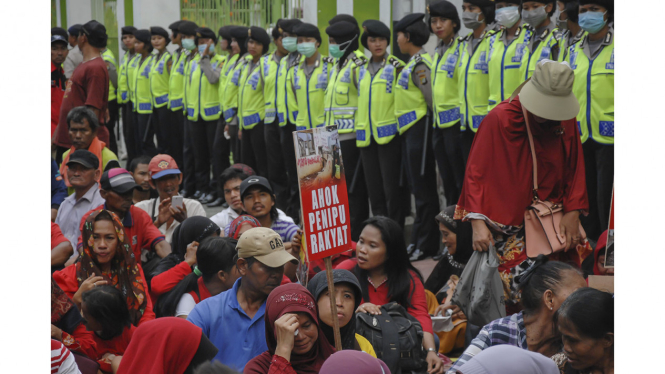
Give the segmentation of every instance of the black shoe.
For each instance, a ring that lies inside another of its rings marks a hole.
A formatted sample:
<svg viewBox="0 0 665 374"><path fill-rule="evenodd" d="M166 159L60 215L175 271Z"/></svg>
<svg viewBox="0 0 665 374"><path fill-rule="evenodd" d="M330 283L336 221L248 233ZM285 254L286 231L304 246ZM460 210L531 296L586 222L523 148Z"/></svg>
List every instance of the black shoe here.
<svg viewBox="0 0 665 374"><path fill-rule="evenodd" d="M210 193L203 197L199 201L203 204L208 204L215 201L217 198L216 194L214 193Z"/></svg>
<svg viewBox="0 0 665 374"><path fill-rule="evenodd" d="M207 206L213 208L211 207L216 207L220 206L225 202L223 198L220 197L213 201L207 204Z"/></svg>
<svg viewBox="0 0 665 374"><path fill-rule="evenodd" d="M203 194L201 191L197 190L191 197L193 199L198 199L196 200L200 199Z"/></svg>
<svg viewBox="0 0 665 374"><path fill-rule="evenodd" d="M412 262L423 260L431 256L424 253L418 249L416 249L412 254L409 260Z"/></svg>

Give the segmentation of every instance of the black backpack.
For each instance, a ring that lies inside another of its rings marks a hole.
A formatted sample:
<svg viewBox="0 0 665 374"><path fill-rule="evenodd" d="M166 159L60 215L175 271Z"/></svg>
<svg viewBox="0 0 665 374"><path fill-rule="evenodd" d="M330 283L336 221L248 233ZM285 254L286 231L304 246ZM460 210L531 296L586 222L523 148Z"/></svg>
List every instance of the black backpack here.
<svg viewBox="0 0 665 374"><path fill-rule="evenodd" d="M356 313L356 333L366 338L372 345L378 358L382 360L389 367L391 374L423 373L427 371L426 353L422 346L423 332L421 324L400 305L395 302L391 302L381 306L381 315L374 316L366 313Z"/></svg>

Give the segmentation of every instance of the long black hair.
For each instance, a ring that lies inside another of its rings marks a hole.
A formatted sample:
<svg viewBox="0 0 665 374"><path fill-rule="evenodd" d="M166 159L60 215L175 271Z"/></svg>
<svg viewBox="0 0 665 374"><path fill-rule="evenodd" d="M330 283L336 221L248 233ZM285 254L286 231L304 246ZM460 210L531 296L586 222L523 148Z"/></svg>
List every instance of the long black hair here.
<svg viewBox="0 0 665 374"><path fill-rule="evenodd" d="M521 290L521 299L522 305L526 314L532 314L538 312L542 306L542 296L548 289L555 292L561 288L565 280L567 272L576 272L581 275L580 271L572 266L563 262L555 261L548 261L547 256L540 254L529 268L515 279L515 281Z"/></svg>
<svg viewBox="0 0 665 374"><path fill-rule="evenodd" d="M104 285L105 286L96 287L82 294L82 301L86 306L87 313L103 326L103 332L95 332L102 340L110 340L122 334L125 328L131 326L131 318L126 300L121 291L112 286Z"/></svg>
<svg viewBox="0 0 665 374"><path fill-rule="evenodd" d="M570 295L562 304L557 313L559 322L563 319L568 321L574 325L576 329L582 335L594 339L599 339L603 337L608 333L614 333L614 299L611 293L605 292L591 288L585 287L577 290Z"/></svg>
<svg viewBox="0 0 665 374"><path fill-rule="evenodd" d="M228 274L235 265L233 259L236 253L236 249L237 241L228 237L211 236L203 240L197 250L197 266L201 273L204 282L210 281L219 271L223 271ZM177 306L180 300L183 295L192 291L198 292L198 280L199 276L192 272L181 281L170 291L159 298L156 304L155 311L157 317L175 316Z"/></svg>
<svg viewBox="0 0 665 374"><path fill-rule="evenodd" d="M415 290L413 275L414 274L423 282L422 275L411 263L408 256L403 232L398 223L388 217L380 216L374 216L363 222L363 227L370 225L378 229L381 234L381 238L385 245L386 249L386 260L384 264L385 273L389 275L387 282L390 301L395 301L406 308L410 308L412 305L410 301L411 296ZM364 301L369 301L368 282L368 272L356 265L354 271L361 286Z"/></svg>

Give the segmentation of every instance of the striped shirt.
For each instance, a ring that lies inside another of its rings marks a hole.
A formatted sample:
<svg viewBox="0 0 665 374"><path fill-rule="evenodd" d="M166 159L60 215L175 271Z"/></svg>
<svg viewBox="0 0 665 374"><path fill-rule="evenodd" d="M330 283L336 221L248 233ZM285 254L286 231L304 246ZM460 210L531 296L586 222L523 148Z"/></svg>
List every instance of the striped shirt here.
<svg viewBox="0 0 665 374"><path fill-rule="evenodd" d="M279 234L283 242L291 242L299 227L292 222L279 218L273 222L271 228L273 230ZM224 228L225 236L229 236L230 228L230 223Z"/></svg>
<svg viewBox="0 0 665 374"><path fill-rule="evenodd" d="M51 339L51 374L82 374L79 370L74 357L72 353L59 341Z"/></svg>

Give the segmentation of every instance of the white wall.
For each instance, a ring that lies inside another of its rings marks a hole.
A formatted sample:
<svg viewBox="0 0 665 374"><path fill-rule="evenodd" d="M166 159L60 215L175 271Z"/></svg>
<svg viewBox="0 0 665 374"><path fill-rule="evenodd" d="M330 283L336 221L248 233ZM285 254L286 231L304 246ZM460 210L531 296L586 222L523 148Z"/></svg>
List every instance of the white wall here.
<svg viewBox="0 0 665 374"><path fill-rule="evenodd" d="M92 19L92 8L90 0L69 0L66 2L67 20L67 28L75 24L84 24Z"/></svg>
<svg viewBox="0 0 665 374"><path fill-rule="evenodd" d="M180 19L180 5L178 0L133 0L133 13L134 27L141 29L148 29L152 26L158 26L163 28L169 32L168 26L172 23ZM167 49L172 52L178 47L174 44L170 44ZM212 30L216 33L218 30Z"/></svg>

